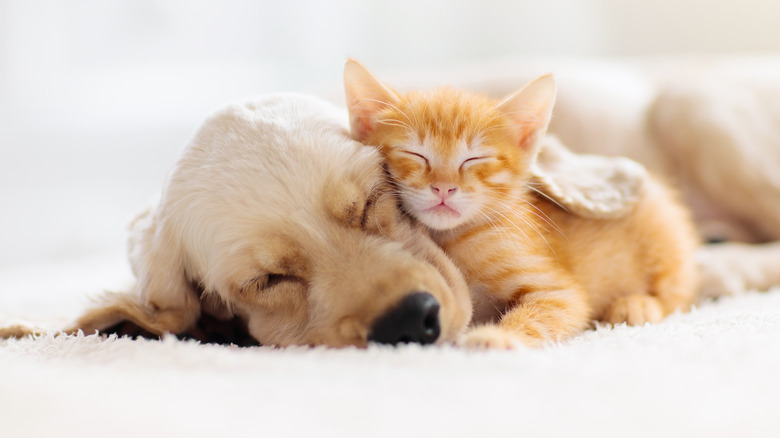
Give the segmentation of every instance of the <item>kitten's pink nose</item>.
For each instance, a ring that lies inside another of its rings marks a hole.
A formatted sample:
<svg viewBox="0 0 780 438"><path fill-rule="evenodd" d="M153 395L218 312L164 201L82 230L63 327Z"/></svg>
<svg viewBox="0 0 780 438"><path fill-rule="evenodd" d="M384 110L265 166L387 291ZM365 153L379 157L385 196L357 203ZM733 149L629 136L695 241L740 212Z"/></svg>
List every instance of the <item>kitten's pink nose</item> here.
<svg viewBox="0 0 780 438"><path fill-rule="evenodd" d="M450 196L454 195L457 190L457 186L452 184L440 183L435 183L430 186L433 193L437 195L442 201L446 200Z"/></svg>

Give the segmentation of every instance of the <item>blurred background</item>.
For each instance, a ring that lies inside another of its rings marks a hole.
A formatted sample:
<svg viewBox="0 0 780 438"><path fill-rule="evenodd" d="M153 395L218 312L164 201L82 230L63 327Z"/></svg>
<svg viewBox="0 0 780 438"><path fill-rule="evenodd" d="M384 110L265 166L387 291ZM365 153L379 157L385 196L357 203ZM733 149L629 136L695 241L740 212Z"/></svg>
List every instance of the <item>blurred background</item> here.
<svg viewBox="0 0 780 438"><path fill-rule="evenodd" d="M17 270L25 278L49 275L39 264L88 257L124 260L125 225L158 191L177 154L206 115L217 106L233 98L275 91L302 91L332 96L340 90L342 65L346 56L357 57L377 72L442 70L499 58L546 57L628 57L658 55L773 53L780 51L780 2L769 0L726 2L699 0L659 0L648 2L628 0L370 0L211 1L191 0L0 0L0 267Z"/></svg>

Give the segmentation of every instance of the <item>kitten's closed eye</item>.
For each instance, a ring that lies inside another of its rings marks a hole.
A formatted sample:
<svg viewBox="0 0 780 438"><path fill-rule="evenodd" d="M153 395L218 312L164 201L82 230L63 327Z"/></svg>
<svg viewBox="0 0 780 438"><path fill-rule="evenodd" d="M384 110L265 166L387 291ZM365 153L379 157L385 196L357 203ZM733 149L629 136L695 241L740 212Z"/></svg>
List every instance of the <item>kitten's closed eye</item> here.
<svg viewBox="0 0 780 438"><path fill-rule="evenodd" d="M427 166L425 167L430 167L429 161L426 157L421 154L414 152L406 150L400 150L401 153L411 156L415 157L417 160L422 162Z"/></svg>
<svg viewBox="0 0 780 438"><path fill-rule="evenodd" d="M490 155L484 155L486 156L482 156L472 157L465 160L461 163L460 168L461 170L472 165L489 160L494 158L494 156Z"/></svg>

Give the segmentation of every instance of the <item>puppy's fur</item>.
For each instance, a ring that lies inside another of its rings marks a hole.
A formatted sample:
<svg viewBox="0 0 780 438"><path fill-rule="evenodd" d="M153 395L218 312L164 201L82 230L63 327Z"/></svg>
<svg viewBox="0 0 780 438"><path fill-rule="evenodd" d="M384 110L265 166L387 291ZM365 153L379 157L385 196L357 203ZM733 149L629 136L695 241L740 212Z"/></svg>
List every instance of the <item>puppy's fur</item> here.
<svg viewBox="0 0 780 438"><path fill-rule="evenodd" d="M345 116L324 102L301 95L276 95L228 105L209 117L180 157L168 179L158 204L132 222L128 253L138 283L132 292L104 294L97 306L85 313L67 332L95 333L128 320L153 334L188 332L202 315L224 320L236 314L259 343L271 345L365 346L373 323L410 293L428 291L439 303L440 342L455 341L470 319L471 305L466 284L450 260L418 229L398 213L393 196L389 196L379 154L348 138ZM10 328L5 335L21 335L19 328Z"/></svg>

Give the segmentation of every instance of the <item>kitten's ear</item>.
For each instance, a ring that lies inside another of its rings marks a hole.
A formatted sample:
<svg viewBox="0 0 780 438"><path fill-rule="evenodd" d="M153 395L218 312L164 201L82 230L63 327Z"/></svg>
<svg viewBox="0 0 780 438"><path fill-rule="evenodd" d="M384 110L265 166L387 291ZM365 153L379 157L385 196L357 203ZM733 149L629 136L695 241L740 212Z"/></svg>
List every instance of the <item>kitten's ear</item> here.
<svg viewBox="0 0 780 438"><path fill-rule="evenodd" d="M364 142L373 130L377 113L387 106L395 104L399 99L398 95L387 86L377 79L361 64L361 63L348 57L344 67L344 82L347 108L349 113L351 131L356 140Z"/></svg>
<svg viewBox="0 0 780 438"><path fill-rule="evenodd" d="M538 191L571 213L585 218L618 218L630 212L639 200L649 177L644 167L629 159L621 157L611 157L583 154L576 154L570 151L554 136L548 134L541 143L539 152L532 167L533 185Z"/></svg>
<svg viewBox="0 0 780 438"><path fill-rule="evenodd" d="M497 105L497 109L504 115L514 122L516 141L519 147L534 153L550 122L556 94L556 85L553 75L548 74L535 79L519 90L509 95Z"/></svg>

